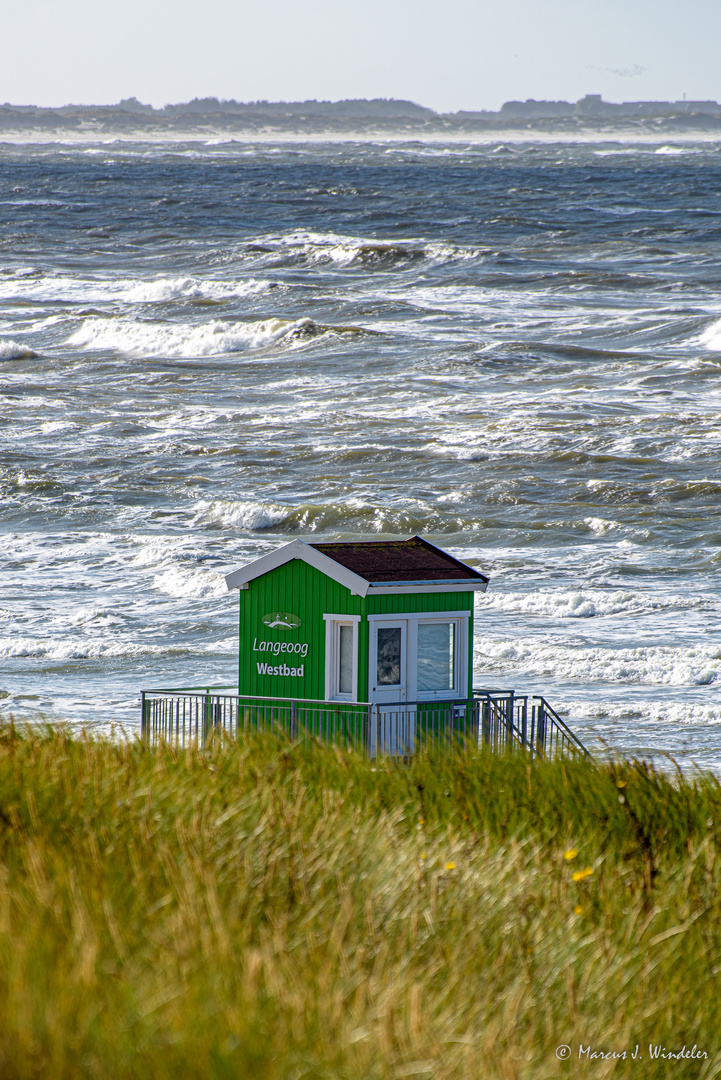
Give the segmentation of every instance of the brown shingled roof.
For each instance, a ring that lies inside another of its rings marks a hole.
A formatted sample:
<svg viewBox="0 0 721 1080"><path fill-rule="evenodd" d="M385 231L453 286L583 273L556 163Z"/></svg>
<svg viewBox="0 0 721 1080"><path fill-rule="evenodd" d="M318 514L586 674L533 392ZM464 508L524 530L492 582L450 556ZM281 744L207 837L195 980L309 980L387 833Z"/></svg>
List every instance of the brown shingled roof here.
<svg viewBox="0 0 721 1080"><path fill-rule="evenodd" d="M419 537L414 536L408 539L399 541L375 541L344 543L322 543L310 545L323 554L370 582L431 582L473 580L489 581L487 577Z"/></svg>

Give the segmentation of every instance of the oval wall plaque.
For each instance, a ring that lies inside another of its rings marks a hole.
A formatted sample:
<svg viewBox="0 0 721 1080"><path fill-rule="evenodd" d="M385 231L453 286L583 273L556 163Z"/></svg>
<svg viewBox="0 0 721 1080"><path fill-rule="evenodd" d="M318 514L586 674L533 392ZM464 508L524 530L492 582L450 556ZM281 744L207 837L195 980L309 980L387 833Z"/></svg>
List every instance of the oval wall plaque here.
<svg viewBox="0 0 721 1080"><path fill-rule="evenodd" d="M271 612L266 614L261 618L264 625L270 628L289 629L294 629L300 626L302 621L297 615L287 612Z"/></svg>

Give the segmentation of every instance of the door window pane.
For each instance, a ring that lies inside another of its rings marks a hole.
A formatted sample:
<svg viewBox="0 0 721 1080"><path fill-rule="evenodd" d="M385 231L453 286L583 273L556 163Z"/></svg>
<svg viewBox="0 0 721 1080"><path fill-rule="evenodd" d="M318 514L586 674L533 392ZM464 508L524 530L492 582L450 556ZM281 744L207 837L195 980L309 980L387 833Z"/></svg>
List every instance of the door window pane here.
<svg viewBox="0 0 721 1080"><path fill-rule="evenodd" d="M340 624L338 628L339 632L338 647L338 693L352 695L353 648L353 626Z"/></svg>
<svg viewBox="0 0 721 1080"><path fill-rule="evenodd" d="M388 628L379 628L377 632L377 685L401 685L401 627L390 627Z"/></svg>
<svg viewBox="0 0 721 1080"><path fill-rule="evenodd" d="M429 692L454 689L455 649L455 624L451 622L443 623L418 623L418 692Z"/></svg>

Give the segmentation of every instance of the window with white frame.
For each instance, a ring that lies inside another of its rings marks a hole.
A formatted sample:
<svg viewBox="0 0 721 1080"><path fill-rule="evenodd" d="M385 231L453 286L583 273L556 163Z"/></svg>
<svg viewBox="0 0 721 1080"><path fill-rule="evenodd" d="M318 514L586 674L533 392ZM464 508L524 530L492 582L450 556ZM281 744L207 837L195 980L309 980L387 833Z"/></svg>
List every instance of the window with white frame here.
<svg viewBox="0 0 721 1080"><path fill-rule="evenodd" d="M326 700L357 700L358 636L358 626L361 616L325 615L326 627L326 655L325 666Z"/></svg>
<svg viewBox="0 0 721 1080"><path fill-rule="evenodd" d="M396 616L369 616L371 657L377 652L378 662L369 673L369 686L370 700L385 700L382 696L391 689L390 683L398 684L402 700L433 700L465 696L468 691L468 638L470 612L440 612L436 613L406 613ZM399 661L397 654L401 647L405 660Z"/></svg>
<svg viewBox="0 0 721 1080"><path fill-rule="evenodd" d="M416 623L415 646L416 695L418 699L464 695L467 689L465 685L467 669L465 654L467 627L467 618L452 618L418 619Z"/></svg>

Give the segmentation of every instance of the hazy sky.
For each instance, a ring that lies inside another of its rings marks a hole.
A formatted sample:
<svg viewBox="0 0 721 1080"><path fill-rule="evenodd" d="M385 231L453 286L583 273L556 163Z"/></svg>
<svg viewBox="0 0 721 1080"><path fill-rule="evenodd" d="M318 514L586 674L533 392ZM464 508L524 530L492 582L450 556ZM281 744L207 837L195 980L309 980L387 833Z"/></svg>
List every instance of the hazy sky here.
<svg viewBox="0 0 721 1080"><path fill-rule="evenodd" d="M721 0L442 0L206 0L202 3L176 0L2 0L3 59L0 68L0 101L24 104L111 103L132 95L155 106L202 96L255 100L338 99L348 97L395 97L411 99L439 110L498 108L506 99L527 97L575 100L587 92L601 93L609 100L721 98Z"/></svg>

